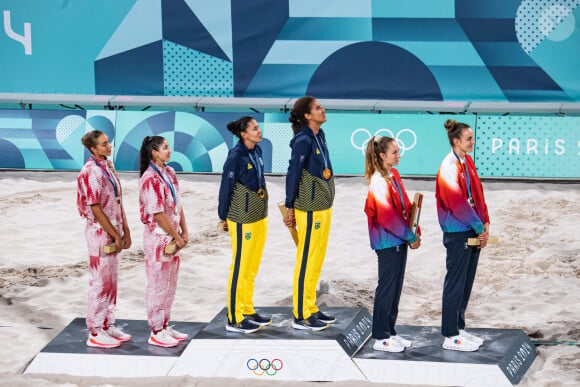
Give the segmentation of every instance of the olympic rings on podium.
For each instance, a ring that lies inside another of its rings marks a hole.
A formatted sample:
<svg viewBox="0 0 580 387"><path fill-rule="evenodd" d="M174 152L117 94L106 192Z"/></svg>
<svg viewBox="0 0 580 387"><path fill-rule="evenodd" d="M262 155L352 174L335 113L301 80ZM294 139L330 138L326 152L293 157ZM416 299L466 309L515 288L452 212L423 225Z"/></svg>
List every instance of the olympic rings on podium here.
<svg viewBox="0 0 580 387"><path fill-rule="evenodd" d="M272 376L276 375L283 367L283 363L281 359L275 358L270 361L269 359L263 358L258 361L258 360L254 358L249 358L246 364L248 369L253 372L257 376L261 376L265 374Z"/></svg>

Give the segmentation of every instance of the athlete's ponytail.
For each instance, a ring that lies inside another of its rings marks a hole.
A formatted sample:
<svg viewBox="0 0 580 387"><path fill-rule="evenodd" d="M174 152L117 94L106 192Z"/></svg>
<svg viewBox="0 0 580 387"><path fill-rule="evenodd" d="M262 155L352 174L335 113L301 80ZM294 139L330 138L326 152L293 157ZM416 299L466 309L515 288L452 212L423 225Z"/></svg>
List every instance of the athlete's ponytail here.
<svg viewBox="0 0 580 387"><path fill-rule="evenodd" d="M365 177L369 182L372 176L376 171L380 171L385 178L390 179L389 175L384 167L380 154L382 153L386 153L390 144L395 141L393 138L389 137L374 135L368 142L365 157Z"/></svg>
<svg viewBox="0 0 580 387"><path fill-rule="evenodd" d="M142 176L147 169L152 159L152 150L159 150L159 146L162 145L165 140L165 138L161 136L148 136L144 138L140 151L140 176Z"/></svg>

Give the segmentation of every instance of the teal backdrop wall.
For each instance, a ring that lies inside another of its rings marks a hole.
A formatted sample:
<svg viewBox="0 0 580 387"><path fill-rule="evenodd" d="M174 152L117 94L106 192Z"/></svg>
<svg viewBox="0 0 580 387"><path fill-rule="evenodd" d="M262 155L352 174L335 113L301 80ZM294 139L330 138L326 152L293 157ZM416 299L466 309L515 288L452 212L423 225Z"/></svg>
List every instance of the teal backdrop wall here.
<svg viewBox="0 0 580 387"><path fill-rule="evenodd" d="M456 103L530 103L578 105L580 101L580 0L515 0L493 1L469 0L418 0L410 2L387 0L211 0L2 0L0 38L0 168L79 170L87 156L80 144L82 134L95 128L106 132L114 144L117 169L135 171L141 138L149 134L166 135L174 149L173 165L178 171L218 172L235 140L226 129L227 122L241 115L229 107L207 112L188 111L125 111L123 106L105 106L112 98L126 102L137 96L154 96L159 103L177 97L240 99L290 99L309 94L324 100L430 102L452 105ZM362 174L365 142L376 133L390 135L398 139L403 156L399 168L402 174L433 176L449 147L442 124L450 116L473 126L477 142L474 154L481 176L508 177L580 178L580 126L578 116L481 114L490 110L465 110L465 114L390 113L330 112L325 127L336 174ZM263 146L267 173L285 173L290 155L288 144L292 136L286 113L252 112L264 130ZM80 95L95 102L77 110L74 97L67 106L58 106L62 101L52 98L56 107L24 102L30 96ZM11 110L20 103L23 110Z"/></svg>
<svg viewBox="0 0 580 387"><path fill-rule="evenodd" d="M20 93L242 97L294 97L309 94L322 98L448 101L457 100L517 102L526 101L580 101L580 78L577 74L580 63L580 0L512 0L492 1L470 0L415 0L411 2L387 0L235 0L2 0L3 26L0 30L0 92Z"/></svg>
<svg viewBox="0 0 580 387"><path fill-rule="evenodd" d="M322 126L326 134L335 174L359 175L364 172L364 149L371 136L377 134L391 136L397 139L402 156L398 170L404 175L435 176L441 160L450 148L443 124L448 117L469 124L475 130L476 144L473 154L480 176L503 177L580 178L580 117L552 117L533 115L504 116L498 115L380 114L354 113L327 113L327 122ZM235 143L234 137L225 129L228 122L241 116L240 112L228 112L124 111L0 110L0 168L56 170L79 170L88 156L79 140L86 131L97 129L107 133L114 147L113 158L117 169L129 171L138 170L139 150L143 138L148 135L161 135L167 138L173 151L171 165L179 172L221 172L228 151ZM286 113L251 113L263 130L262 146L266 173L286 173L290 152L289 143L293 135Z"/></svg>

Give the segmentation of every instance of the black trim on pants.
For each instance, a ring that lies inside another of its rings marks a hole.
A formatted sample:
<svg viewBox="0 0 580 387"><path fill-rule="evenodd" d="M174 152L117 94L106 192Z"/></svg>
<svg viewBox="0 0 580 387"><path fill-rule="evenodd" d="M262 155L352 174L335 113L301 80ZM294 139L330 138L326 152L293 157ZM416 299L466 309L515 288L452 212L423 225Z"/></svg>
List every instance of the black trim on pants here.
<svg viewBox="0 0 580 387"><path fill-rule="evenodd" d="M308 210L307 215L307 220L305 240L304 246L302 254L302 258L298 283L298 313L297 320L304 320L303 308L304 300L304 282L306 274L306 269L308 261L308 254L310 242L311 235L311 231L313 220L313 212Z"/></svg>
<svg viewBox="0 0 580 387"><path fill-rule="evenodd" d="M242 223L236 223L236 234L237 238L236 243L236 253L234 265L234 269L232 275L232 279L230 293L230 312L232 316L232 320L234 320L229 322L235 324L239 322L236 320L235 310L236 302L236 298L237 284L238 280L241 261L242 241Z"/></svg>

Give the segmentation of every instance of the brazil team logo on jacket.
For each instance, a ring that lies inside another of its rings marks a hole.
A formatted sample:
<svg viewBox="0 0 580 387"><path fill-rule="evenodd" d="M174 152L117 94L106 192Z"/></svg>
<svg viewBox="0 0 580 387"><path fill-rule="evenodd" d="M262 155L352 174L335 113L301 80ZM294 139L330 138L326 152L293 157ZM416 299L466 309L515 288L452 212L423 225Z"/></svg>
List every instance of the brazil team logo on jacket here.
<svg viewBox="0 0 580 387"><path fill-rule="evenodd" d="M315 228L316 230L320 229L320 221L316 221L315 224Z"/></svg>
<svg viewBox="0 0 580 387"><path fill-rule="evenodd" d="M245 234L245 238L246 240L250 240L251 238L251 232L246 232Z"/></svg>

